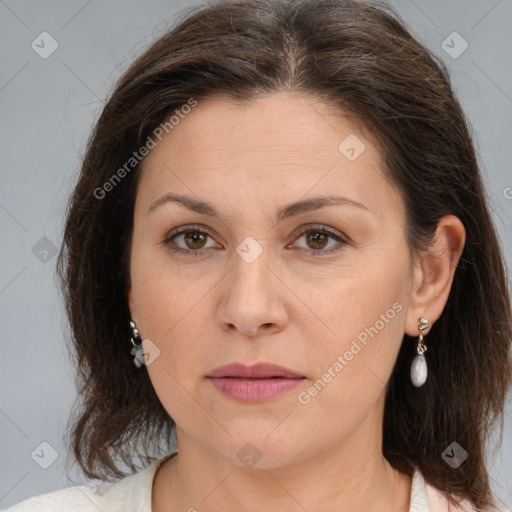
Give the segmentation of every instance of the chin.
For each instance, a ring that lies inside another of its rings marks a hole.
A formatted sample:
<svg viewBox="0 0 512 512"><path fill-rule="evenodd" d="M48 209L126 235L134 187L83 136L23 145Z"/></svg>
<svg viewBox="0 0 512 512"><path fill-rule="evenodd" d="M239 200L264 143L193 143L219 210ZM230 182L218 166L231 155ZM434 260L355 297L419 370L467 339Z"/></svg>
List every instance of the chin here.
<svg viewBox="0 0 512 512"><path fill-rule="evenodd" d="M233 429L229 429L233 437L225 437L223 442L217 443L211 448L231 463L240 467L245 467L249 469L274 469L300 462L304 456L305 447L301 446L300 441L305 439L305 435L299 435L296 440L290 433L279 434L271 429L276 427L275 421L269 430L266 425L261 431L255 431L255 429L247 428L241 433L235 433Z"/></svg>

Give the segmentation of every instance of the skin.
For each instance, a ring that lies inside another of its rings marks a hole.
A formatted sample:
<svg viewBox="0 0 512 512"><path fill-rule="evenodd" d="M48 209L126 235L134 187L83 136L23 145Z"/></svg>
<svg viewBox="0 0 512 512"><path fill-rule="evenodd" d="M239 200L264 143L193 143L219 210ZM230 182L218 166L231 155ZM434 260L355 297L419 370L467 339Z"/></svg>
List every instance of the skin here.
<svg viewBox="0 0 512 512"><path fill-rule="evenodd" d="M242 106L221 95L201 100L146 157L136 198L130 268L129 308L149 352L155 345L161 352L146 368L159 399L176 423L179 454L161 466L153 480L153 512L206 511L397 511L409 508L411 478L391 468L382 455L382 421L386 386L404 335L418 336L418 318L425 315L432 326L444 309L465 239L464 227L457 217L447 216L440 220L435 243L428 252L411 258L405 238L405 211L400 193L385 179L379 151L362 129L317 99L296 96L288 92L262 96ZM205 377L212 369L233 362L274 362L307 377L299 388L261 404L245 404L223 396ZM349 349L356 336L377 322L397 302L401 308L307 405L299 402L298 394L309 389ZM368 210L345 204L324 207L275 223L279 207L314 196L341 195L364 204ZM155 201L170 191L210 202L220 213L220 219L200 214L172 201L148 210ZM366 145L361 155L352 162L338 150L339 143L353 133ZM182 233L166 245L162 242L174 228L199 224L209 232L206 238L187 239ZM316 242L312 236L297 233L301 226L323 225L347 240L342 244L330 237ZM256 240L263 252L249 264L235 249L249 236ZM251 468L236 453L250 441L262 456ZM171 247L189 250L188 254L173 253ZM194 257L194 249L204 250Z"/></svg>

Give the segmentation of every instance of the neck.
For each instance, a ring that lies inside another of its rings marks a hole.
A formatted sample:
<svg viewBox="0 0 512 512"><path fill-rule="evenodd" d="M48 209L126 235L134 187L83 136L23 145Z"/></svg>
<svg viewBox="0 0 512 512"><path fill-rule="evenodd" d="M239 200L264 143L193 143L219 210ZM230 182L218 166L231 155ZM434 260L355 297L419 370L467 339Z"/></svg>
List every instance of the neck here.
<svg viewBox="0 0 512 512"><path fill-rule="evenodd" d="M378 418L368 418L349 435L327 449L307 458L296 457L292 462L277 468L267 469L248 468L235 465L177 429L179 453L161 466L155 477L153 488L153 512L197 511L206 512L231 511L258 512L262 510L296 512L342 510L346 512L385 512L389 511L404 512L409 510L411 478L393 469L382 455L381 425Z"/></svg>

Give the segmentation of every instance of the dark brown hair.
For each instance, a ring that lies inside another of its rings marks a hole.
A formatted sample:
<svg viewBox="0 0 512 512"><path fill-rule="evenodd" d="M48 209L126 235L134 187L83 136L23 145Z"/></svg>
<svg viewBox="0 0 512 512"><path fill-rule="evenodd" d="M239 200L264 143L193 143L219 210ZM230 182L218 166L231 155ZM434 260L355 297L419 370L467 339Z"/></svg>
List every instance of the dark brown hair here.
<svg viewBox="0 0 512 512"><path fill-rule="evenodd" d="M363 124L378 143L387 176L403 195L407 217L407 240L412 253L428 248L440 218L450 213L460 218L466 230L466 241L444 311L427 336L429 377L424 387L416 388L410 383L409 371L415 340L405 335L388 387L383 428L383 454L394 467L410 475L416 465L429 483L448 493L469 499L477 508L493 504L485 458L487 440L502 414L512 369L509 355L512 337L510 300L503 256L490 214L468 123L452 89L446 67L412 36L397 14L388 5L350 0L220 1L186 10L175 26L140 55L120 79L100 115L89 140L78 181L69 201L63 243L57 264L71 329L72 353L76 363L80 402L69 421L73 454L88 478L126 477L117 465L121 459L134 471L133 459L136 454L152 462L151 449L168 449L174 423L157 398L147 372L136 368L131 355L127 293L134 202L141 163L126 172L113 186L104 187L166 118L193 98L197 102L213 93L225 94L236 101L249 101L257 96L280 91L317 98ZM440 455L454 441L468 452L468 459L455 471Z"/></svg>

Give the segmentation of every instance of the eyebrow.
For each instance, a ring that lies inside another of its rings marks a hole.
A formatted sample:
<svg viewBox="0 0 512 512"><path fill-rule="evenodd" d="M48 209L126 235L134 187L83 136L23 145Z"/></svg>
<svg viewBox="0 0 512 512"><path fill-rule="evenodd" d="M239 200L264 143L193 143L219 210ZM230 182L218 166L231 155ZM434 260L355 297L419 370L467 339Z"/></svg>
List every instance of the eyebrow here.
<svg viewBox="0 0 512 512"><path fill-rule="evenodd" d="M280 222L283 220L308 212L317 210L327 206L338 205L347 205L355 207L371 212L367 206L361 203L342 196L320 196L295 202L282 207L277 213L276 218L276 222ZM149 214L159 206L169 202L176 202L199 214L212 217L221 218L220 214L213 205L205 201L195 199L193 197L171 193L167 193L152 203L147 213Z"/></svg>

